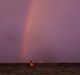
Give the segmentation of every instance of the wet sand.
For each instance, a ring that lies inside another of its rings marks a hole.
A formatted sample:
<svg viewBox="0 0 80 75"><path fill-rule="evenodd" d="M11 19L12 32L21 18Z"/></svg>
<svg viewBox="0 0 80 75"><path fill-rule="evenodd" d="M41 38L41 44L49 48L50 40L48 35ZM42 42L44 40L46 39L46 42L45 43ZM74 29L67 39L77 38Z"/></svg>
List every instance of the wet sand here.
<svg viewBox="0 0 80 75"><path fill-rule="evenodd" d="M80 64L78 63L34 63L34 67L30 67L29 63L25 64L27 63L1 63L0 66L0 75L80 75Z"/></svg>

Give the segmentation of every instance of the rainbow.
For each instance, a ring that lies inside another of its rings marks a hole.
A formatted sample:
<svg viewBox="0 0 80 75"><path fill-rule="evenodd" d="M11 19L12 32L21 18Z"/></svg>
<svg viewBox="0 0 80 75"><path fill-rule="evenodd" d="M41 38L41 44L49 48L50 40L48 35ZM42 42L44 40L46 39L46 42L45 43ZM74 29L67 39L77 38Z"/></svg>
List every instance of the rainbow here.
<svg viewBox="0 0 80 75"><path fill-rule="evenodd" d="M45 0L32 0L32 2L31 2L28 14L28 17L25 17L25 22L24 23L25 27L24 25L23 37L23 41L22 45L24 46L22 46L21 55L23 60L26 60L26 55L28 51L26 49L28 48L25 48L29 46L29 42L28 42L30 37L28 36L31 36L31 32L33 27L33 30L36 26L38 30L41 26L39 25L37 27L37 24L39 24L42 22L42 24L44 24L42 20L43 16L45 18L43 19L45 23L46 20L44 20L46 17L48 13L48 17L49 16L48 12L50 11L45 8L48 8L48 3L51 4L51 1L53 5L53 0L50 1L46 0L46 2L45 4ZM40 18L41 22L39 20ZM34 25L32 25L33 23ZM33 26L35 25L35 27ZM51 9L51 6L50 7ZM44 9L45 9L45 10L44 11ZM45 14L45 12L46 12L46 13ZM42 31L42 33L43 33L43 32ZM42 34L41 33L41 35L42 35Z"/></svg>
<svg viewBox="0 0 80 75"><path fill-rule="evenodd" d="M27 40L29 40L28 37L29 33L28 35L29 29L30 25L29 27L28 24L30 21L31 15L30 17L32 5L33 1L31 0L28 11L26 15L24 20L24 24L22 25L24 25L22 37L22 43L21 48L20 59L23 60L24 63L24 59L26 54L26 50L27 42L26 44ZM26 35L26 33L27 33L27 34Z"/></svg>

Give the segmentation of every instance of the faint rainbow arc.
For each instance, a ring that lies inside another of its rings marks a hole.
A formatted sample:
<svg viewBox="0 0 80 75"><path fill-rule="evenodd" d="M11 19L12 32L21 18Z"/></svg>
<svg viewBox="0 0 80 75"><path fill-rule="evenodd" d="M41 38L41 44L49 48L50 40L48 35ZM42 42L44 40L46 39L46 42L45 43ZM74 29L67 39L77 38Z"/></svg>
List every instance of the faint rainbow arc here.
<svg viewBox="0 0 80 75"><path fill-rule="evenodd" d="M30 16L31 12L33 2L33 0L30 4L28 11L28 15L25 16L24 22L23 26L24 25L22 36L22 41L21 50L20 57L21 55L20 59L23 60L25 59L25 57L27 50L26 51L27 45L27 41L29 40L28 35L29 37L29 30L30 26L29 26L31 15Z"/></svg>

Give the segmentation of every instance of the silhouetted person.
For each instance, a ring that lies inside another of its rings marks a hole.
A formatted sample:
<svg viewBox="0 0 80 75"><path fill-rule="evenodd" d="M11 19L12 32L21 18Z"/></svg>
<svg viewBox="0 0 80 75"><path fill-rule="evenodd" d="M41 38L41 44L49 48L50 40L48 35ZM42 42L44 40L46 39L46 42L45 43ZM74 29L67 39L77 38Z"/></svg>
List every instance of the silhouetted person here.
<svg viewBox="0 0 80 75"><path fill-rule="evenodd" d="M34 65L31 60L30 62L30 66L33 67Z"/></svg>

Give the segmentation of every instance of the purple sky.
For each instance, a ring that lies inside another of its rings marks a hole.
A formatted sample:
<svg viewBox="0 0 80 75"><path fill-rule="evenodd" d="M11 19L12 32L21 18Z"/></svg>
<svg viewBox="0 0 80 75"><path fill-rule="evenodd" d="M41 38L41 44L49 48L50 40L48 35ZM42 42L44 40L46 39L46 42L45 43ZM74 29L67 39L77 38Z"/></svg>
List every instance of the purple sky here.
<svg viewBox="0 0 80 75"><path fill-rule="evenodd" d="M38 0L33 0L38 2L32 3L35 4L32 8L35 10L31 10L32 12L32 18L30 21L32 29L30 32L30 40L32 45L29 45L29 47L33 49L33 51L26 49L26 53L24 53L27 57L29 55L31 57L34 62L36 59L41 60L42 54L41 56L40 52L46 54L45 58L42 59L43 60L47 58L48 59L52 61L59 62L67 62L72 60L74 62L80 62L80 0L46 0L46 3L45 0L39 0L39 3ZM21 52L22 39L23 29L25 25L24 22L25 20L27 23L27 16L29 12L29 8L31 1L32 0L0 0L0 63L2 62L6 63L7 62L23 62L21 58ZM52 58L48 57L48 56L52 55ZM33 53L31 56L31 53L30 54L28 53L31 52ZM40 39L42 40L38 41L36 41ZM28 24L26 23L26 25L30 25ZM51 49L51 54L50 52ZM47 51L46 49L47 47ZM26 60L27 58L26 56ZM37 50L34 50L35 49Z"/></svg>
<svg viewBox="0 0 80 75"><path fill-rule="evenodd" d="M31 7L29 16L31 16L28 19L28 23L26 24L27 26L26 31L27 29L26 35L29 37L26 37L26 40L28 40L24 42L26 42L26 47L24 48L26 48L23 55L25 55L25 59L29 61L29 60L33 60L35 62L42 61L59 62L69 62L71 61L76 62L80 62L80 0L34 0L32 3L32 7Z"/></svg>
<svg viewBox="0 0 80 75"><path fill-rule="evenodd" d="M22 32L24 25L23 26L24 22L24 19L27 14L29 8L30 0L0 0L0 63L3 62L20 62L20 49L21 51L20 47L21 49Z"/></svg>

